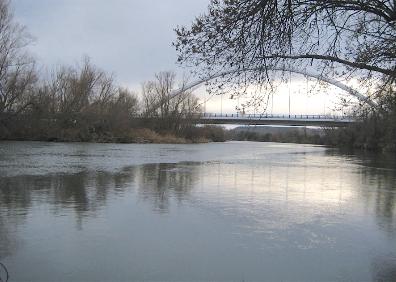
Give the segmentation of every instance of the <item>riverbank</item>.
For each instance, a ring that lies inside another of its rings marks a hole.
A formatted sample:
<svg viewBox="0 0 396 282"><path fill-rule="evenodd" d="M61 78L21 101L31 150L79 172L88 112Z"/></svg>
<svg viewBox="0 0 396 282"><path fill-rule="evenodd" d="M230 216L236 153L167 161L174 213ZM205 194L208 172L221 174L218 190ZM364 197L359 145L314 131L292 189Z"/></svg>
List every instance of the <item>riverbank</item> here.
<svg viewBox="0 0 396 282"><path fill-rule="evenodd" d="M232 141L245 141L324 145L330 147L352 150L379 152L396 152L395 138L392 138L393 131L379 130L383 128L383 123L370 119L342 128L320 128L296 127L251 126L239 127L228 131L224 127L211 125L201 126L189 126L179 132L159 130L143 127L131 127L120 130L109 128L105 130L99 127L89 127L79 126L64 128L58 126L40 127L30 127L18 126L9 131L0 128L0 140L15 141L38 141L61 142L119 143L142 144L150 143L161 144L187 144ZM393 124L387 127L392 128Z"/></svg>
<svg viewBox="0 0 396 282"><path fill-rule="evenodd" d="M187 128L183 133L176 134L176 133L169 131L157 132L149 128L131 128L127 130L119 131L106 131L84 130L80 128L50 129L43 131L31 131L27 130L5 131L0 131L0 140L7 141L36 141L59 142L80 142L103 143L129 143L144 144L148 143L165 144L190 144L197 143L220 142L226 141L225 131L222 127L214 126L194 127Z"/></svg>

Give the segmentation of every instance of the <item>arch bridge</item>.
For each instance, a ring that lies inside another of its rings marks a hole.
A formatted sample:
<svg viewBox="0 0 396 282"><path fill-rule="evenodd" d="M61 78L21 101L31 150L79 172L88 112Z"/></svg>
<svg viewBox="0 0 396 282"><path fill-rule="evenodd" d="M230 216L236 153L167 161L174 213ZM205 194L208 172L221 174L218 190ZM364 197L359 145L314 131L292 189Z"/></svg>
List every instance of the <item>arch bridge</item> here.
<svg viewBox="0 0 396 282"><path fill-rule="evenodd" d="M323 81L340 89L352 96L356 98L361 102L366 103L370 106L374 108L378 106L375 101L374 101L357 90L339 81L332 78L326 77L322 75L305 70L301 70L291 67L283 67L281 68L275 67L273 68L268 68L268 70L273 71L278 71L289 72L303 75L312 78ZM185 85L179 89L172 91L169 96L170 100L186 91L196 87L202 84L211 80L231 74L245 72L259 71L259 68L246 68L244 69L235 69L216 73L207 77L193 82Z"/></svg>
<svg viewBox="0 0 396 282"><path fill-rule="evenodd" d="M310 115L272 115L266 114L258 115L246 114L248 115L236 114L208 114L206 113L194 119L196 123L207 124L240 124L263 125L281 125L304 126L344 126L357 121L353 118L348 116ZM375 108L378 106L375 101L362 94L357 90L337 80L306 70L302 70L291 67L276 67L267 69L271 71L289 72L303 75L312 78L323 81L340 89L359 100L360 102L368 104L370 107ZM260 71L260 68L247 68L243 69L235 69L216 73L207 77L185 85L179 89L172 91L167 99L172 99L185 92L211 80L228 75L237 73L246 72ZM153 106L154 109L158 108L160 104Z"/></svg>

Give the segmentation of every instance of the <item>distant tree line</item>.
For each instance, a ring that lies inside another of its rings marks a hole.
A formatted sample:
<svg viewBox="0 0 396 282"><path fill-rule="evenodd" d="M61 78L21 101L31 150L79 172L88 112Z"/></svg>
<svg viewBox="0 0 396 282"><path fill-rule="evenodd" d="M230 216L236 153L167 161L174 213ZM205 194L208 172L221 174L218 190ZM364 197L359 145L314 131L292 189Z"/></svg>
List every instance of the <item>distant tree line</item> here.
<svg viewBox="0 0 396 282"><path fill-rule="evenodd" d="M231 140L242 141L270 142L290 143L305 144L313 144L322 145L326 144L326 136L323 134L316 133L309 133L299 130L295 129L283 130L279 130L279 132L259 132L248 128L243 130L231 130L227 132L227 138Z"/></svg>

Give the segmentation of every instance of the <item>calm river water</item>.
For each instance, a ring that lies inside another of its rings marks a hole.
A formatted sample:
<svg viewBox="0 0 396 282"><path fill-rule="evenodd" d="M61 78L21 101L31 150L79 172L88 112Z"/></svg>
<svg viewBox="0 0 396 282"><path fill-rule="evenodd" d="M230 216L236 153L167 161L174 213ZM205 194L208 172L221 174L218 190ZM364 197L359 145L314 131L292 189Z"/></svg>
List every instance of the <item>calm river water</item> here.
<svg viewBox="0 0 396 282"><path fill-rule="evenodd" d="M0 261L8 267L11 281L294 281L392 281L396 276L396 161L390 157L345 155L323 147L305 145L241 142L189 145L68 144L34 142L1 142L0 147Z"/></svg>

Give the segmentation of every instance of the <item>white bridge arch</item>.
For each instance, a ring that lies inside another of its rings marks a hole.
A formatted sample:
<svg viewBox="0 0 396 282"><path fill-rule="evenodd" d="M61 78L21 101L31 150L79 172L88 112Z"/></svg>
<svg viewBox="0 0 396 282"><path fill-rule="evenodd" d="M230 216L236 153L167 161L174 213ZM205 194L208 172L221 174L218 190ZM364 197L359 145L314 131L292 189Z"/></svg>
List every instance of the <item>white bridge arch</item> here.
<svg viewBox="0 0 396 282"><path fill-rule="evenodd" d="M351 95L355 97L360 101L366 103L374 108L378 105L368 97L362 94L358 91L352 88L337 80L304 70L305 71L289 67L285 67L281 68L268 68L268 70L273 71L283 71L295 73L320 80L328 83L335 86ZM257 68L254 68L252 69L243 69L237 70L237 69L221 72L215 74L199 80L189 83L178 89L171 92L169 99L173 98L188 90L198 86L206 82L220 77L235 73L242 72L257 71L261 69Z"/></svg>

